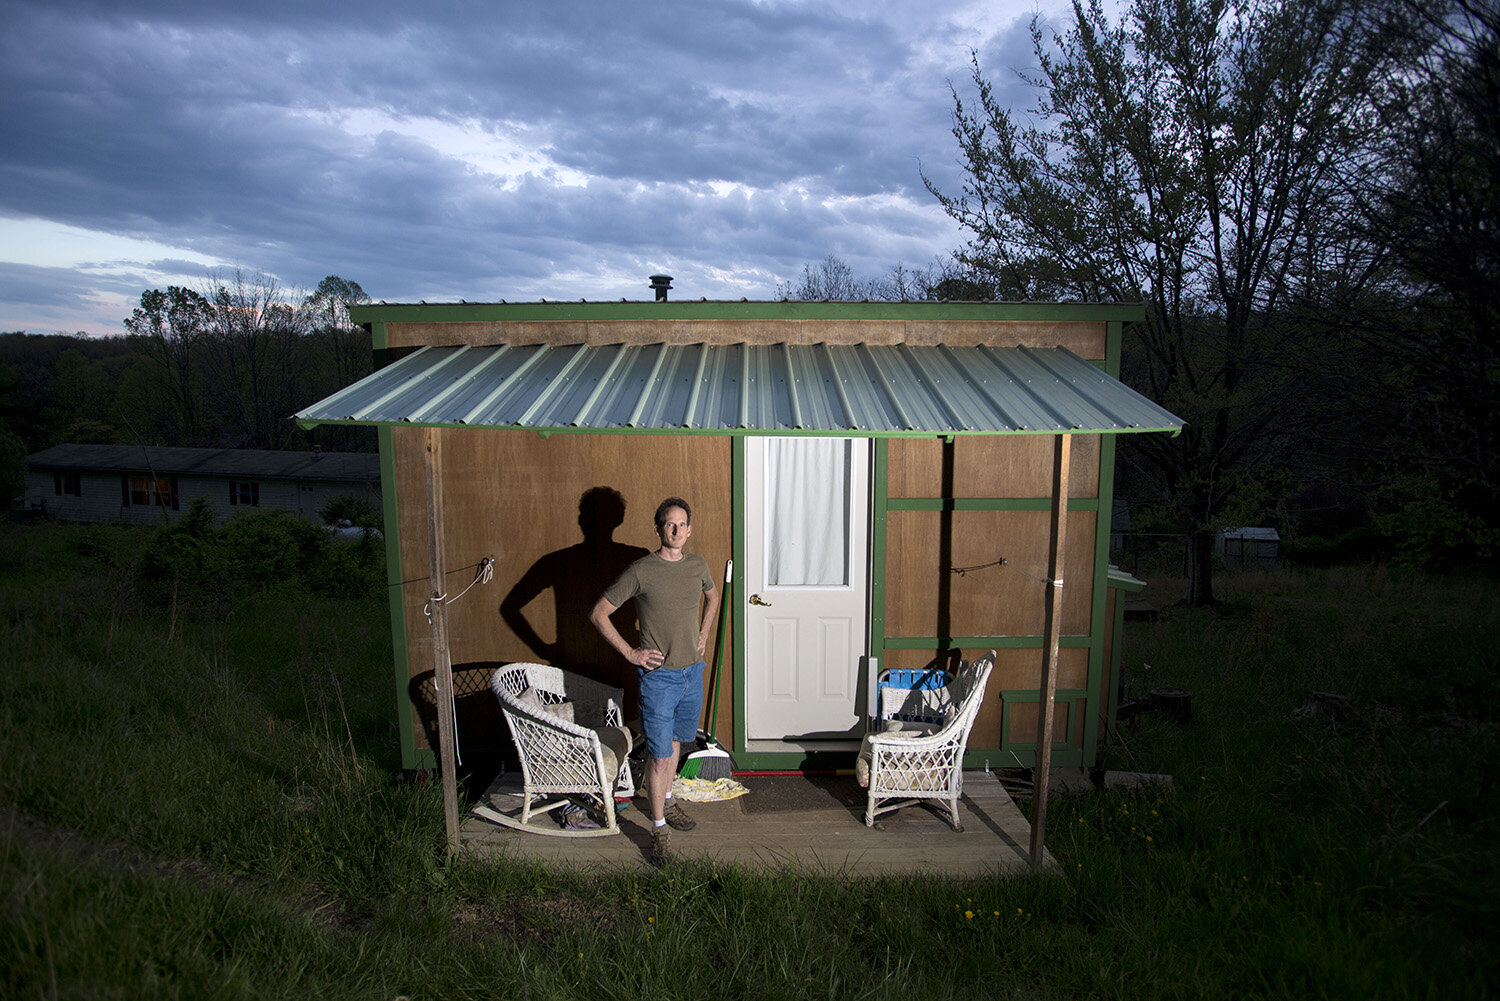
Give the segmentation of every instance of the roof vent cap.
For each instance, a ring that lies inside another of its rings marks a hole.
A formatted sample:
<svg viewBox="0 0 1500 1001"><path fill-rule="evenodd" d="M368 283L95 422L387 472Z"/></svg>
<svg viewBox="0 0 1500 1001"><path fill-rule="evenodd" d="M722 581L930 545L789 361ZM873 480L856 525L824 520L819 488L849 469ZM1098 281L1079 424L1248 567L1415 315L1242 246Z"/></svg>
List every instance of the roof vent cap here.
<svg viewBox="0 0 1500 1001"><path fill-rule="evenodd" d="M671 283L673 279L670 275L659 274L650 276L650 288L654 289L656 301L661 302L667 301L669 291L671 287Z"/></svg>

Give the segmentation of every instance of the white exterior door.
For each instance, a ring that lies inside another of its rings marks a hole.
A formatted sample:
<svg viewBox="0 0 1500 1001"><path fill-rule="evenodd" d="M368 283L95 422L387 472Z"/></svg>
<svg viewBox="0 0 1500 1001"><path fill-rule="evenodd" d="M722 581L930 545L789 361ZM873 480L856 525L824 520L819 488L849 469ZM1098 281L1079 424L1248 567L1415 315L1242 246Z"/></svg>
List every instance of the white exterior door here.
<svg viewBox="0 0 1500 1001"><path fill-rule="evenodd" d="M863 700L859 666L867 653L870 466L870 443L867 439L750 437L746 442L746 547L741 606L746 632L746 737L751 741L802 742L858 738L863 733Z"/></svg>

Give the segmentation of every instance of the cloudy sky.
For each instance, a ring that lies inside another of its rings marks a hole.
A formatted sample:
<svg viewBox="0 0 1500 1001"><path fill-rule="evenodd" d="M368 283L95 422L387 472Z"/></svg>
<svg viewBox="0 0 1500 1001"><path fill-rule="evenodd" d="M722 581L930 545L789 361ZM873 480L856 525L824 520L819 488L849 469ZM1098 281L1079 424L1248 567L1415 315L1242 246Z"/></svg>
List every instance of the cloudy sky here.
<svg viewBox="0 0 1500 1001"><path fill-rule="evenodd" d="M470 0L460 3L327 0L193 0L7 0L0 37L0 331L117 333L144 290L178 284L202 287L214 273L266 274L295 294L332 274L358 282L377 301L649 299L648 274L673 274L675 298L768 298L806 264L836 253L864 277L877 277L898 262L919 269L961 244L962 236L922 186L921 170L950 190L958 186L950 83L966 95L970 52L1022 107L1032 100L1011 71L1032 62L1028 23L1048 0L661 0Z"/></svg>

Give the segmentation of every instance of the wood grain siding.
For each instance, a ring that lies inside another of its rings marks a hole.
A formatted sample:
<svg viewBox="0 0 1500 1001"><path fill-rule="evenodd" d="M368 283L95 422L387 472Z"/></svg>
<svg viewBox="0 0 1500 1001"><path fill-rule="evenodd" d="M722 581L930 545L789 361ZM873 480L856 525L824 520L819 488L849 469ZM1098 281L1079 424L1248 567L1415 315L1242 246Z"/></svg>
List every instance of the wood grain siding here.
<svg viewBox="0 0 1500 1001"><path fill-rule="evenodd" d="M689 549L704 556L717 580L729 555L732 535L730 439L717 437L560 435L544 437L527 431L442 429L446 593L456 595L472 582L479 561L488 555L496 560L492 583L477 586L448 607L451 655L455 666L526 661L556 662L623 688L633 705L635 681L632 669L600 640L585 615L623 560L658 546L652 519L658 502L669 495L683 496L693 505L694 532ZM397 428L393 431L401 548L403 603L411 677L420 678L431 671L431 632L424 613L430 587L421 568L427 566L427 518L420 428ZM625 501L624 520L599 547L585 548L579 505L584 493L598 486L618 491ZM524 581L534 592L517 611L546 647L534 648L501 612L506 598ZM504 747L507 734L462 733L461 741ZM730 652L726 647L723 686L733 677ZM725 703L720 726L727 734L732 707ZM419 721L416 746L430 747Z"/></svg>
<svg viewBox="0 0 1500 1001"><path fill-rule="evenodd" d="M1050 499L1054 441L1051 435L1007 435L978 437L956 436L951 447L951 498ZM897 438L889 441L888 494L890 498L933 498L941 496L945 485L945 446L943 438ZM1076 498L1097 498L1099 481L1099 435L1074 435L1069 482L1069 496Z"/></svg>
<svg viewBox="0 0 1500 1001"><path fill-rule="evenodd" d="M1096 360L1104 357L1106 324L1099 322L993 321L946 321L879 319L698 319L666 318L658 319L624 319L425 322L390 322L385 325L388 346L392 349L424 345L565 344L698 344L752 343L912 345L1066 347L1082 358Z"/></svg>
<svg viewBox="0 0 1500 1001"><path fill-rule="evenodd" d="M890 511L887 521L886 568L886 635L895 637L1038 636L1043 632L1043 600L1047 563L1047 511ZM1061 627L1064 635L1084 635L1090 631L1095 513L1074 511L1069 516ZM945 541L943 519L951 519L952 528ZM962 574L952 571L963 567L984 567ZM1003 566L983 566L1002 558L1008 562Z"/></svg>

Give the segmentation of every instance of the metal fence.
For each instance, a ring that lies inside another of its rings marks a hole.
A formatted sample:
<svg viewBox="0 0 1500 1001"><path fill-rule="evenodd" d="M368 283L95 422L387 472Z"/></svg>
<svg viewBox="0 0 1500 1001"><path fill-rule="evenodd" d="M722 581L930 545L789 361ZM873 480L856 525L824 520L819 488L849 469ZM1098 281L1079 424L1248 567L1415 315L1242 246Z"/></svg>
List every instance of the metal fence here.
<svg viewBox="0 0 1500 1001"><path fill-rule="evenodd" d="M1148 575L1160 576L1187 575L1189 554L1187 534L1169 533L1115 532L1110 535L1110 563L1135 576Z"/></svg>

